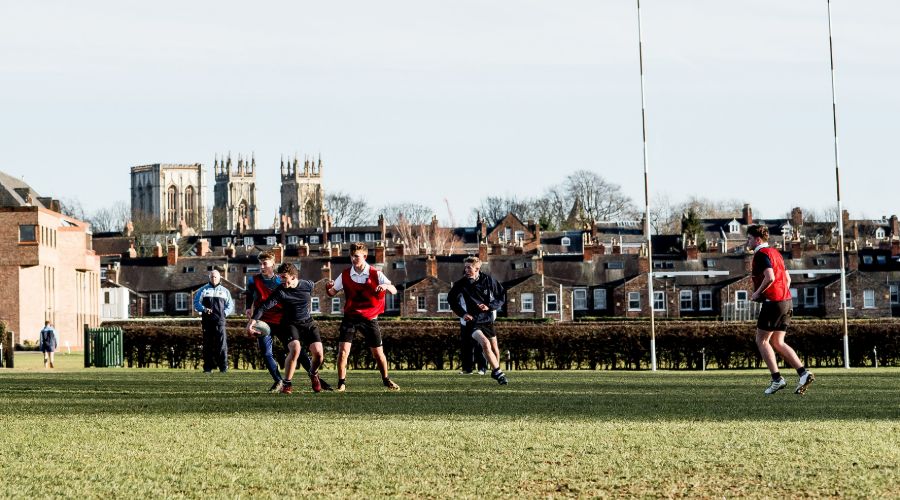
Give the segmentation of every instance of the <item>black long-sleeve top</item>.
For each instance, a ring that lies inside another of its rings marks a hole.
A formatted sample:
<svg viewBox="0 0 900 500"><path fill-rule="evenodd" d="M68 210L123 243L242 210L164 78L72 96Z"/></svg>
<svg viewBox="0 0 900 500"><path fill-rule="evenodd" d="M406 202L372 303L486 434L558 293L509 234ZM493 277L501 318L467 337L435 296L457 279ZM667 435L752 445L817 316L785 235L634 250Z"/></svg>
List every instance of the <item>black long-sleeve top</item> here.
<svg viewBox="0 0 900 500"><path fill-rule="evenodd" d="M472 316L476 324L492 323L494 317L493 312L499 310L506 301L506 292L500 283L490 276L480 272L476 280L464 277L454 282L448 295L448 302L452 310L457 316L462 317L468 314ZM478 306L485 303L490 310L482 311Z"/></svg>
<svg viewBox="0 0 900 500"><path fill-rule="evenodd" d="M311 320L310 308L311 302L311 292L314 286L313 282L308 280L299 280L298 285L294 288L288 288L283 284L279 285L262 305L254 311L253 319L257 320L262 317L263 313L277 304L282 304L282 324L301 323Z"/></svg>

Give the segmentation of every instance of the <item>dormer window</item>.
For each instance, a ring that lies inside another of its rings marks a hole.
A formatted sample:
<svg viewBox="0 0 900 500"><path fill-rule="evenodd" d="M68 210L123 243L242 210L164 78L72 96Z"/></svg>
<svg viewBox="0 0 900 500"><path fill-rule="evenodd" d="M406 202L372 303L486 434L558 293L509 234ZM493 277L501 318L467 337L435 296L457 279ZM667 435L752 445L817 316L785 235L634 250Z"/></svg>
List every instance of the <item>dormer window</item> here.
<svg viewBox="0 0 900 500"><path fill-rule="evenodd" d="M862 259L864 264L869 265L873 263L873 257L870 255L864 255Z"/></svg>
<svg viewBox="0 0 900 500"><path fill-rule="evenodd" d="M317 235L311 235L309 238L310 245L311 244L319 244L319 236Z"/></svg>
<svg viewBox="0 0 900 500"><path fill-rule="evenodd" d="M571 239L568 237L563 237L561 240L561 246L565 247L569 247L571 244Z"/></svg>
<svg viewBox="0 0 900 500"><path fill-rule="evenodd" d="M223 237L222 240L222 246L229 246L231 243L232 242L232 238L230 237Z"/></svg>
<svg viewBox="0 0 900 500"><path fill-rule="evenodd" d="M294 245L298 244L299 240L299 237L297 236L289 236L288 239L288 244L293 245Z"/></svg>
<svg viewBox="0 0 900 500"><path fill-rule="evenodd" d="M876 255L877 263L881 265L887 264L886 263L886 256L882 255L878 255L877 257Z"/></svg>
<svg viewBox="0 0 900 500"><path fill-rule="evenodd" d="M878 228L875 232L875 238L878 239L884 239L885 237L885 232L883 228Z"/></svg>
<svg viewBox="0 0 900 500"><path fill-rule="evenodd" d="M249 247L254 245L254 241L253 237L244 237L243 240L244 247L245 246Z"/></svg>
<svg viewBox="0 0 900 500"><path fill-rule="evenodd" d="M729 231L729 233L734 234L740 233L740 224L736 220L732 220L728 225Z"/></svg>
<svg viewBox="0 0 900 500"><path fill-rule="evenodd" d="M274 236L267 236L266 239L266 245L273 246L276 244L276 237Z"/></svg>
<svg viewBox="0 0 900 500"><path fill-rule="evenodd" d="M815 265L820 266L826 265L825 264L826 262L824 258L815 258L814 261Z"/></svg>

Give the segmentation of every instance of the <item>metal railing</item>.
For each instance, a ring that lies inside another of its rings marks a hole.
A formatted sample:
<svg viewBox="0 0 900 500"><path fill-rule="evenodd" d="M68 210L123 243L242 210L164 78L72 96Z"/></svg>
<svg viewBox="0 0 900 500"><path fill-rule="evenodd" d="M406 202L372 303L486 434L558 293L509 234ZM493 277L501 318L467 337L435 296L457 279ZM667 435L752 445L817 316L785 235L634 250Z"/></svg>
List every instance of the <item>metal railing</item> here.
<svg viewBox="0 0 900 500"><path fill-rule="evenodd" d="M745 301L739 301L737 302L731 302L723 304L722 311L722 317L724 322L737 322L756 321L762 304L757 302Z"/></svg>

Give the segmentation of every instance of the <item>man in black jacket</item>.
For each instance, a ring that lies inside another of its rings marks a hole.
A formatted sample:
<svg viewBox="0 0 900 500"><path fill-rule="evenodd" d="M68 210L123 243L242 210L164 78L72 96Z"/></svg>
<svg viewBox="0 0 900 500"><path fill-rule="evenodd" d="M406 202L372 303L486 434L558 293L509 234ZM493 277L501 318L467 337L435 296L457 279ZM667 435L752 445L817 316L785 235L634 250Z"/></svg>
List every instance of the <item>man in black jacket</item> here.
<svg viewBox="0 0 900 500"><path fill-rule="evenodd" d="M497 312L505 302L505 291L501 285L489 275L480 273L481 261L476 257L470 256L465 259L464 277L454 283L448 295L448 302L454 313L461 318L461 327L463 336L469 335L482 349L492 370L491 376L503 386L509 382L500 367L500 354L493 323Z"/></svg>

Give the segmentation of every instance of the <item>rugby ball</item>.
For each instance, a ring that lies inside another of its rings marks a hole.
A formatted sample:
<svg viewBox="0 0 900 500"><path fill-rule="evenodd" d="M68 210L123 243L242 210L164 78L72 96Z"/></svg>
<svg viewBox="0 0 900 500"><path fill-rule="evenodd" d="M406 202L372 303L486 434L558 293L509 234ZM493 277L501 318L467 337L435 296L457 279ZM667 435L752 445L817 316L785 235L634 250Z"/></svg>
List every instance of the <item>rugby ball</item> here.
<svg viewBox="0 0 900 500"><path fill-rule="evenodd" d="M254 328L261 336L270 335L271 333L271 328L266 322L262 321L257 321L254 326Z"/></svg>

